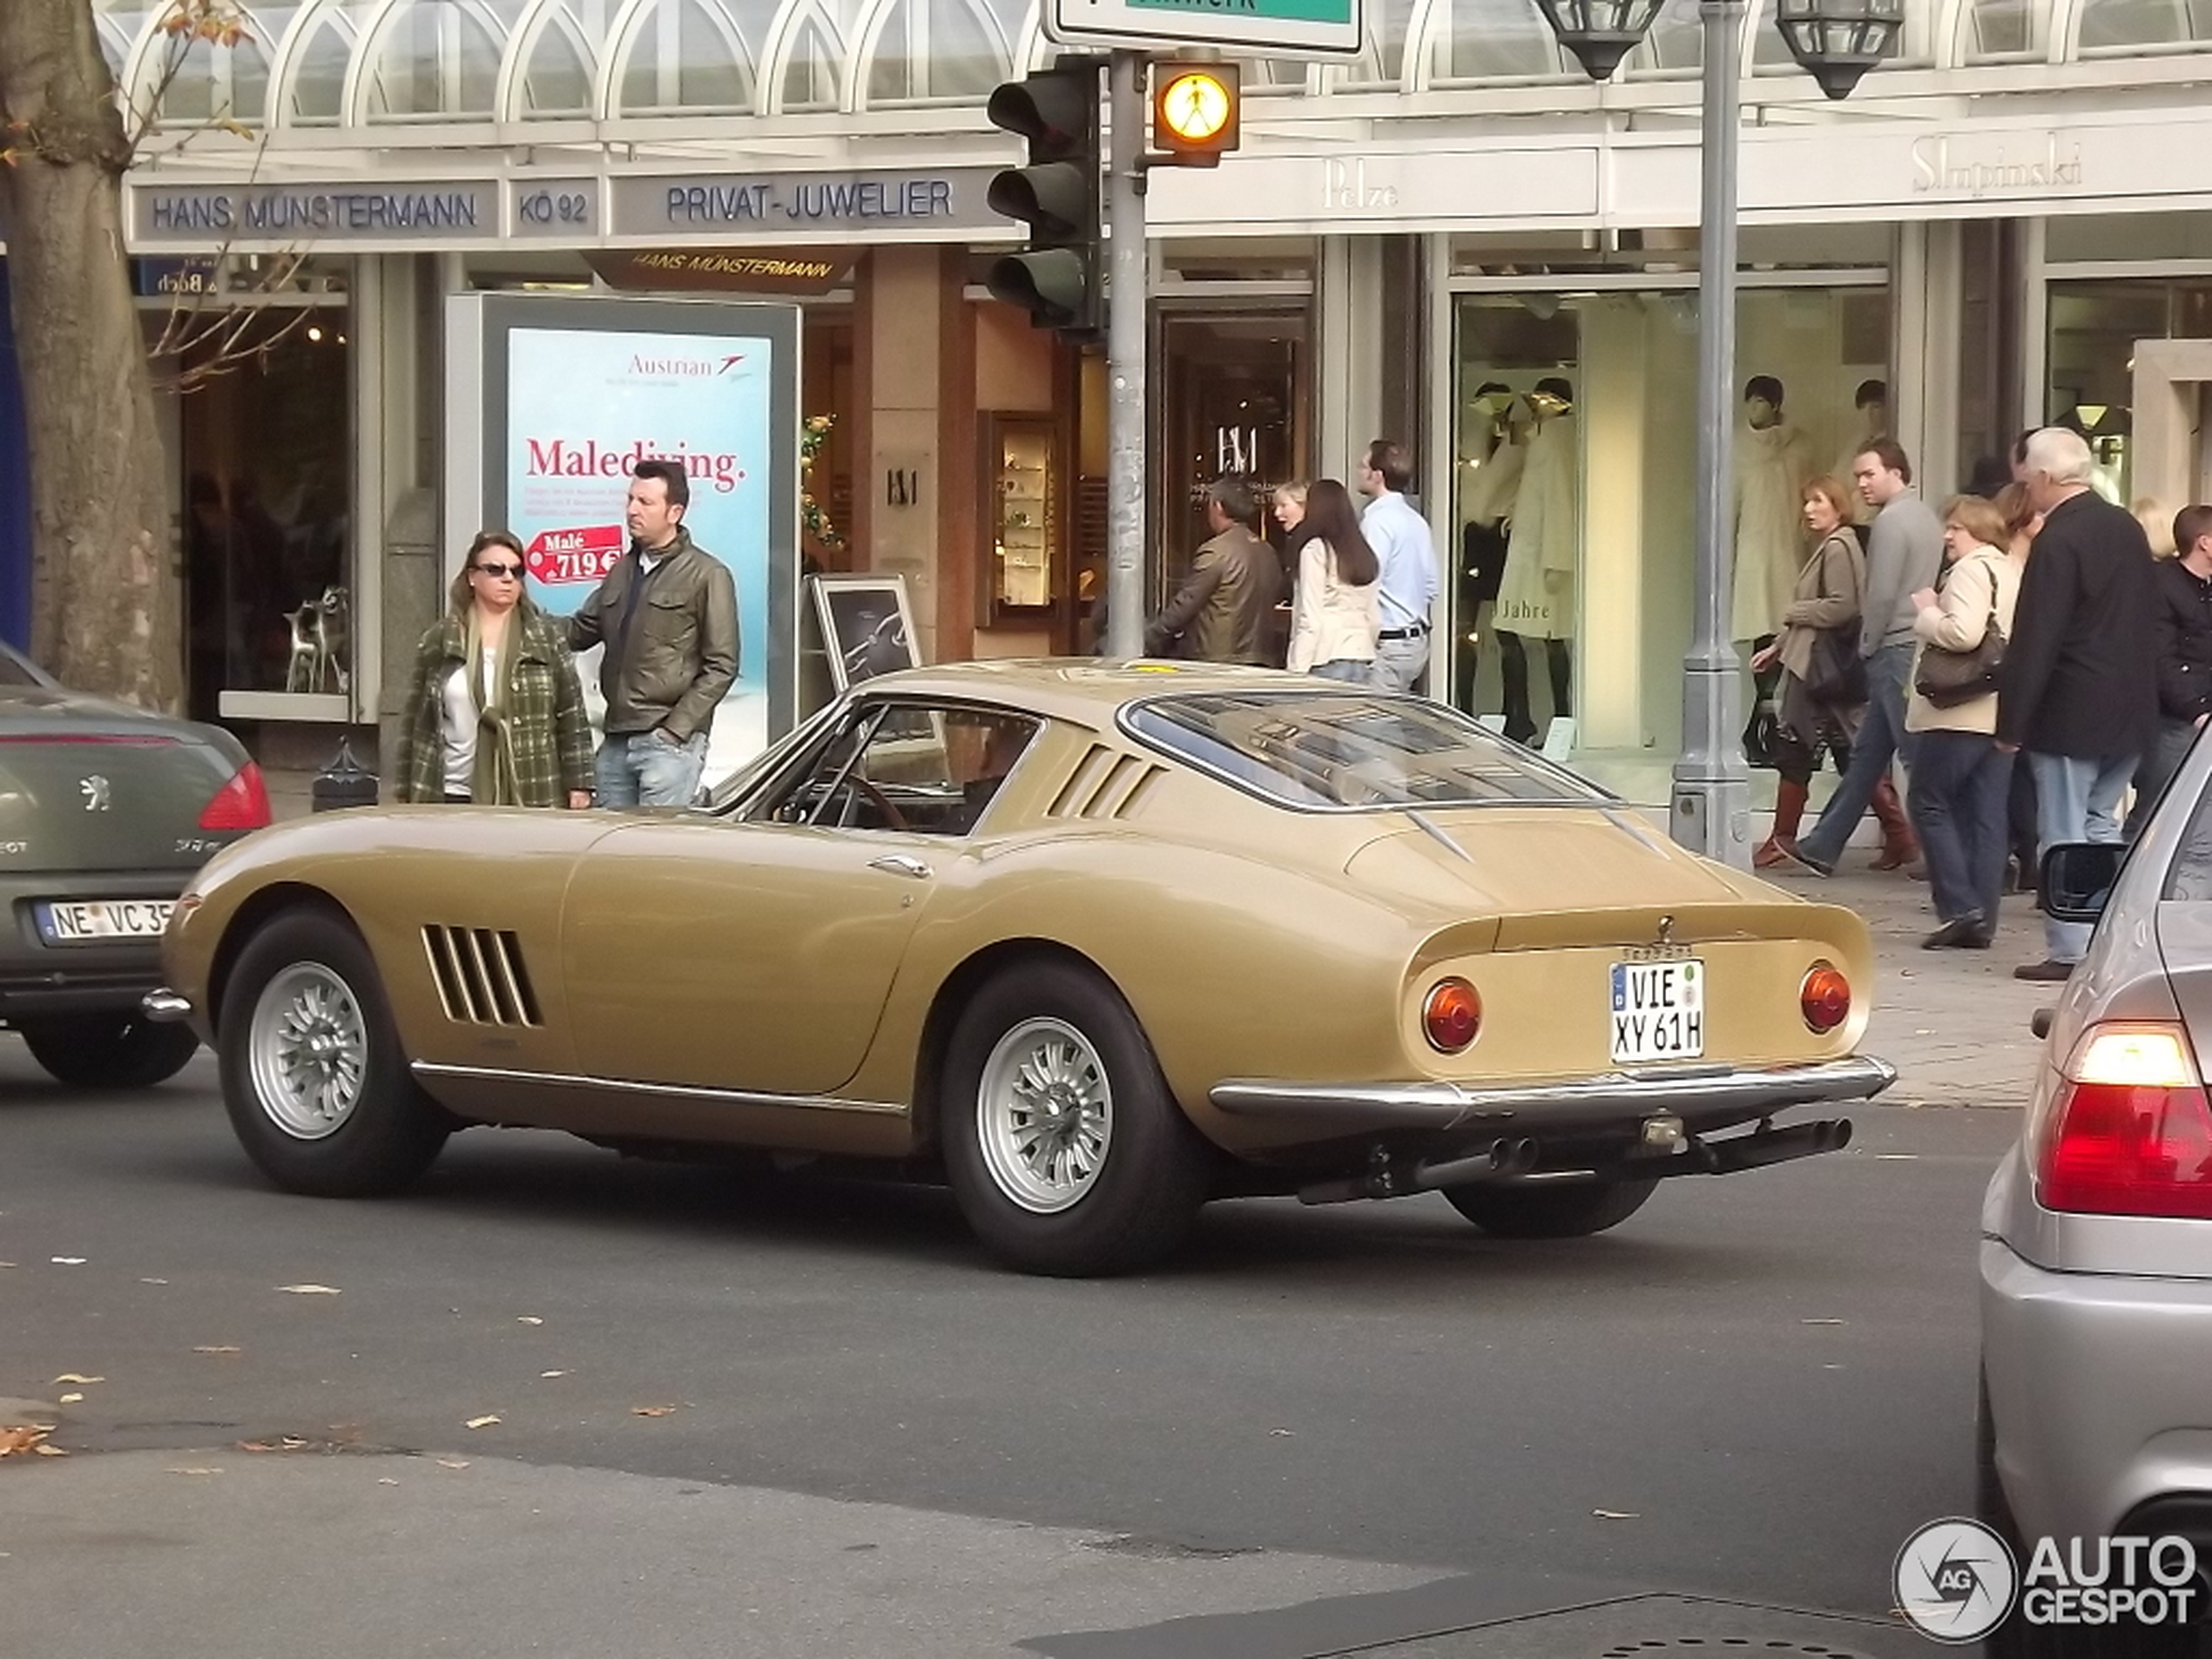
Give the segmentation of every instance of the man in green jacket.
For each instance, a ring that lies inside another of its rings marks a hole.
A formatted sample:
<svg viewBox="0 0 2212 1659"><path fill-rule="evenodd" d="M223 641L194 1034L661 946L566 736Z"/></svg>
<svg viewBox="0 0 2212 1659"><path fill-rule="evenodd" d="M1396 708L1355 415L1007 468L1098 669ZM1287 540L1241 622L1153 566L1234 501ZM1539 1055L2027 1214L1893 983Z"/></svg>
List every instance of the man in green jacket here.
<svg viewBox="0 0 2212 1659"><path fill-rule="evenodd" d="M689 806L698 795L713 714L738 675L739 641L733 578L725 565L691 542L681 522L689 501L688 478L680 462L647 459L635 465L625 510L631 548L569 620L570 644L577 652L604 644L599 678L606 705L604 738L596 758L596 793L600 806Z"/></svg>

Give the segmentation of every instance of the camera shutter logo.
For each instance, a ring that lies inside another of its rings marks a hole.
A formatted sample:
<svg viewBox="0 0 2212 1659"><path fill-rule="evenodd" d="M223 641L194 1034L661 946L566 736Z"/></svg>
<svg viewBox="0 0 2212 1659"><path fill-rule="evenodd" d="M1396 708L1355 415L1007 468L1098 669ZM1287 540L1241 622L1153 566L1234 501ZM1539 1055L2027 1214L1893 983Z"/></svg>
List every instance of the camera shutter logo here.
<svg viewBox="0 0 2212 1659"><path fill-rule="evenodd" d="M2008 1546L1994 1531L1975 1521L1954 1518L1932 1522L1912 1534L1899 1551L1892 1575L1896 1609L1919 1631L1939 1642L1962 1645L1979 1641L2000 1625L2011 1608L2019 1586L2019 1567Z"/></svg>

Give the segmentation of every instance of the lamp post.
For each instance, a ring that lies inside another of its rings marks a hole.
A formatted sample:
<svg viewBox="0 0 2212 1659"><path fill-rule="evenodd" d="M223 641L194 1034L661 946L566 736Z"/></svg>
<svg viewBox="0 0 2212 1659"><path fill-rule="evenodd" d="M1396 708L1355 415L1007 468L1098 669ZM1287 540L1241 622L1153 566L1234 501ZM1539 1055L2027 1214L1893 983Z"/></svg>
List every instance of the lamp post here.
<svg viewBox="0 0 2212 1659"><path fill-rule="evenodd" d="M1733 401L1737 255L1738 91L1744 0L1700 0L1703 39L1697 428L1693 631L1684 660L1683 747L1673 771L1669 831L1678 844L1741 869L1750 867L1749 778L1741 751L1741 664L1730 639L1734 520ZM1896 49L1905 0L1777 0L1777 24L1793 55L1832 99L1846 96L1867 70ZM1663 0L1536 0L1554 35L1594 79L1608 79L1647 30Z"/></svg>

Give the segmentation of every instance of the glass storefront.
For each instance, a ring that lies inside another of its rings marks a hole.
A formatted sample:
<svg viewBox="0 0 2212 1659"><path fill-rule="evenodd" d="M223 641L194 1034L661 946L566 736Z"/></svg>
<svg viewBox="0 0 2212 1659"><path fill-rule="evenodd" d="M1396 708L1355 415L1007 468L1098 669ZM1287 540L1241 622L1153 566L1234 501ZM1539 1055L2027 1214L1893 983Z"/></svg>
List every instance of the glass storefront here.
<svg viewBox="0 0 2212 1659"><path fill-rule="evenodd" d="M2097 489L2109 499L2124 504L2134 499L2131 452L2134 361L2138 341L2212 337L2212 276L2052 282L2047 294L2047 419L2077 428L2088 439L2098 465Z"/></svg>
<svg viewBox="0 0 2212 1659"><path fill-rule="evenodd" d="M1578 750L1676 749L1680 740L1680 667L1692 623L1696 313L1695 292L1678 287L1580 292L1561 288L1463 293L1455 299L1454 471L1451 520L1438 527L1453 557L1449 598L1453 700L1470 713L1499 716L1514 736L1540 741L1556 716L1574 717ZM1738 435L1736 623L1745 641L1768 632L1804 554L1796 516L1799 489L1813 475L1843 470L1862 439L1885 428L1890 327L1886 287L1842 284L1746 288L1738 307L1738 383L1762 395L1743 401Z"/></svg>

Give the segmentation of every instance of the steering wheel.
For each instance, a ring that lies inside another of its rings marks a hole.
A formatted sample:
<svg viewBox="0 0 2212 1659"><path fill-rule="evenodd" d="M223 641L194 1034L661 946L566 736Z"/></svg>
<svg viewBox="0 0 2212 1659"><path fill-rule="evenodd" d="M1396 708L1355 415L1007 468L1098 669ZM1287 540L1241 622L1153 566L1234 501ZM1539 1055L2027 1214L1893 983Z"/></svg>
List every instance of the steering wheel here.
<svg viewBox="0 0 2212 1659"><path fill-rule="evenodd" d="M900 832L908 832L911 826L899 809L881 789L868 779L856 774L848 775L845 781L849 786L866 794L885 818L888 827Z"/></svg>

